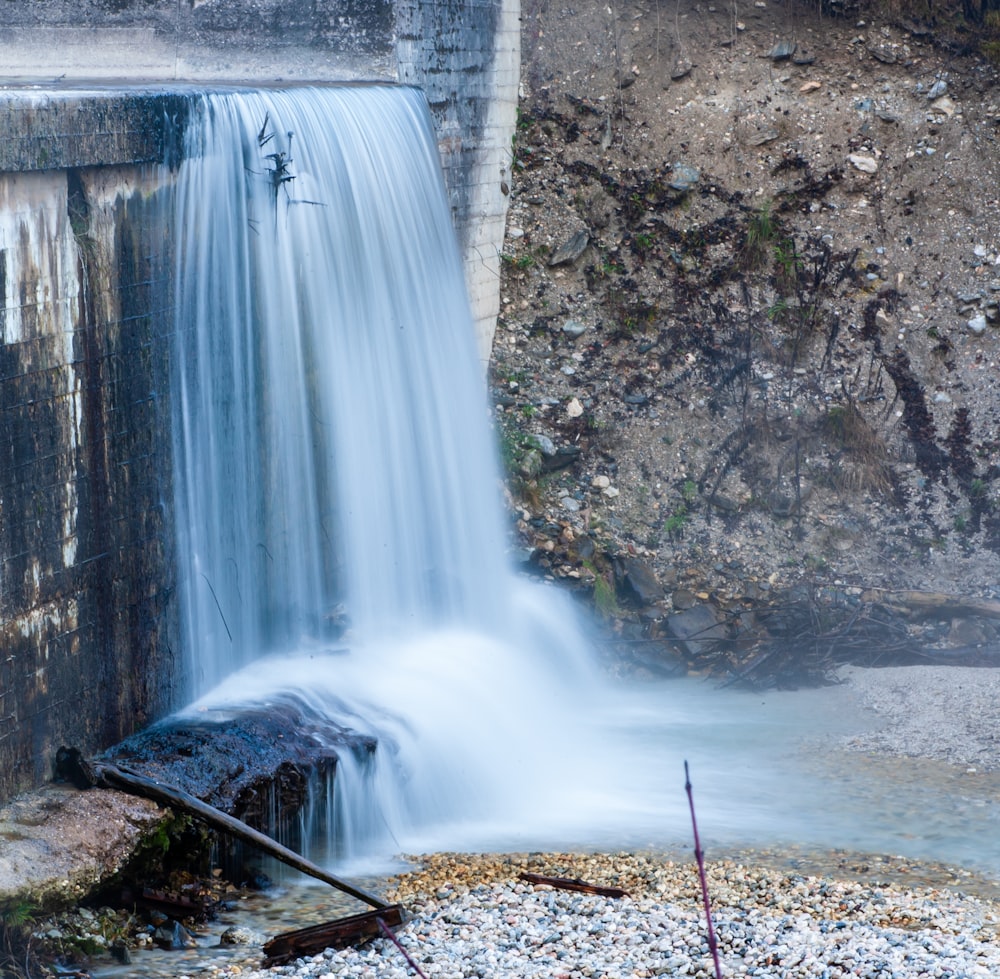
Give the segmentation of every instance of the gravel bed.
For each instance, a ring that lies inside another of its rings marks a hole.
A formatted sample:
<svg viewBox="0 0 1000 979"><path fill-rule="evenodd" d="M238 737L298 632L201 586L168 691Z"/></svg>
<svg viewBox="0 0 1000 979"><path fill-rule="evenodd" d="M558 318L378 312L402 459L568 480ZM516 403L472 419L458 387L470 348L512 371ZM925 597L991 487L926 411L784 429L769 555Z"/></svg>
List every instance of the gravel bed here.
<svg viewBox="0 0 1000 979"><path fill-rule="evenodd" d="M442 854L427 858L421 869L396 879L392 898L403 901L411 917L397 937L427 976L443 979L495 976L531 977L590 977L713 976L694 861L680 863L659 854L477 856ZM725 976L815 977L939 977L943 979L1000 975L1000 905L940 886L905 887L895 883L865 882L796 874L730 860L710 863L708 876L723 972ZM327 952L276 969L259 970L259 959L210 964L192 962L181 976L253 979L280 976L320 979L336 976L397 978L413 975L402 955L388 940L376 940L361 948ZM525 883L517 876L527 870L625 888L631 896L614 900Z"/></svg>
<svg viewBox="0 0 1000 979"><path fill-rule="evenodd" d="M849 749L890 757L904 756L931 759L980 772L1000 771L1000 713L995 709L1000 697L1000 670L994 669L929 665L872 669L850 668L841 671L843 677L858 693L863 704L874 712L881 723L876 729L850 738L846 745Z"/></svg>

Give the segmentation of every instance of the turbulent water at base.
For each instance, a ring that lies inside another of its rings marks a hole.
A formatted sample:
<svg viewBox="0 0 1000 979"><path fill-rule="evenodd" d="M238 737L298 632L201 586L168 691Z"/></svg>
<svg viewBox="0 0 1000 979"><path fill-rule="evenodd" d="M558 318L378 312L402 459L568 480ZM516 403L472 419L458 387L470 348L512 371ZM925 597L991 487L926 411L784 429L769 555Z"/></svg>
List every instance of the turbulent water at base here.
<svg viewBox="0 0 1000 979"><path fill-rule="evenodd" d="M225 92L200 97L177 187L176 501L185 638L201 712L289 699L331 722L378 738L373 757L341 759L332 799L314 801L326 824L328 860L377 861L398 852L458 848L616 847L681 842L689 838L682 761L691 759L705 832L712 839L744 844L781 839L968 859L968 828L955 823L927 828L925 797L912 797L913 818L898 813L902 790L880 811L874 793L832 778L800 745L803 727L828 743L844 722L829 691L756 697L710 690L695 681L616 688L598 677L571 609L552 588L521 582L507 566L495 452L464 283L426 105L418 91L388 87ZM344 611L350 624L345 636L336 631Z"/></svg>

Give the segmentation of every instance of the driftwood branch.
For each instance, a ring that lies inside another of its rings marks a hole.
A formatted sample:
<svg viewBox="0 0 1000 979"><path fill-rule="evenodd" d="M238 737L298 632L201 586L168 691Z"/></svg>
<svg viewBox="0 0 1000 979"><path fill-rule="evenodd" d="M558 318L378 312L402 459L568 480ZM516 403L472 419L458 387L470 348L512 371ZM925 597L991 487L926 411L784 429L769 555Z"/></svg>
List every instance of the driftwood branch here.
<svg viewBox="0 0 1000 979"><path fill-rule="evenodd" d="M1000 602L976 597L954 595L943 593L906 590L891 590L872 588L863 593L862 600L905 609L913 614L928 615L938 614L959 615L972 615L995 619L1000 619Z"/></svg>
<svg viewBox="0 0 1000 979"><path fill-rule="evenodd" d="M384 911L391 906L379 897L333 875L238 819L177 788L105 763L93 763L86 767L93 784L120 789L192 815L213 827L254 846L300 872L324 882L380 911Z"/></svg>
<svg viewBox="0 0 1000 979"><path fill-rule="evenodd" d="M535 884L547 885L559 889L576 891L608 897L617 898L629 896L627 891L620 888L594 885L578 879L573 879L553 877L527 872L519 873L519 879Z"/></svg>

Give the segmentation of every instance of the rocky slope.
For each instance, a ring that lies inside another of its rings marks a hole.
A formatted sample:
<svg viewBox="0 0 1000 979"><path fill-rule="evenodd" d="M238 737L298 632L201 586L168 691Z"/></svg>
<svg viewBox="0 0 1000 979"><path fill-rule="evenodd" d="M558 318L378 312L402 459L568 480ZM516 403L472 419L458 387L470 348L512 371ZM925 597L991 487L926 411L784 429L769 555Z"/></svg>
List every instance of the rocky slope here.
<svg viewBox="0 0 1000 979"><path fill-rule="evenodd" d="M715 607L798 586L821 586L860 599L869 586L991 596L1000 577L1000 396L995 387L1000 329L1000 90L995 69L918 22L834 19L797 4L672 5L636 0L599 6L528 0L523 9L523 92L512 166L503 176L512 196L504 258L503 302L490 373L520 538L541 573L582 582L612 619L631 601L649 629L676 608L709 598ZM997 638L988 617L970 625L944 616L930 638L963 645Z"/></svg>

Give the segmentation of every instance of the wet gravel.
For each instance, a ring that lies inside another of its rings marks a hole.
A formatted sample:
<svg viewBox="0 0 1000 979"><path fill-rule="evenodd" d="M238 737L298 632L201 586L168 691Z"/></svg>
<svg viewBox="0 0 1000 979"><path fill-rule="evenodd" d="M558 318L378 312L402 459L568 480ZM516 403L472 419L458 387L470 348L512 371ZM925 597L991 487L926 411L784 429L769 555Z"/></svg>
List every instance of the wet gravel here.
<svg viewBox="0 0 1000 979"><path fill-rule="evenodd" d="M385 882L387 896L404 904L410 917L397 936L426 975L451 979L485 976L556 977L713 976L695 862L690 854L617 853L607 854L431 855L411 872ZM1000 975L1000 912L996 883L957 868L826 851L747 851L708 863L708 880L724 975L791 977L982 977ZM395 978L412 974L402 954L386 939L378 939L358 949L333 950L270 970L262 970L260 946L251 945L219 955L205 947L153 959L137 952L132 965L115 969L116 976L264 979L267 975L322 979L335 975ZM614 900L519 881L522 871L579 879L627 890L629 897ZM316 888L295 890L300 903L295 928L308 923L306 917L335 917Z"/></svg>

